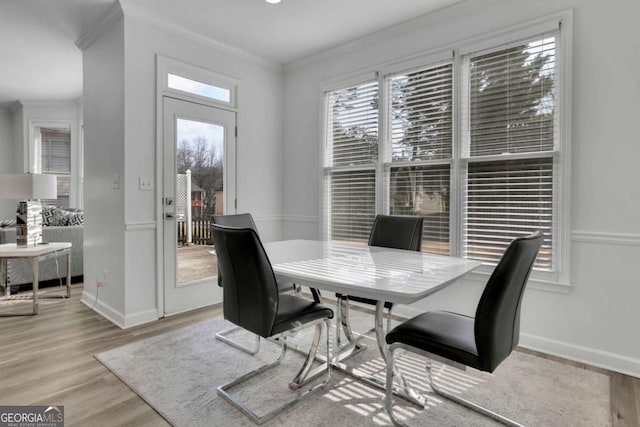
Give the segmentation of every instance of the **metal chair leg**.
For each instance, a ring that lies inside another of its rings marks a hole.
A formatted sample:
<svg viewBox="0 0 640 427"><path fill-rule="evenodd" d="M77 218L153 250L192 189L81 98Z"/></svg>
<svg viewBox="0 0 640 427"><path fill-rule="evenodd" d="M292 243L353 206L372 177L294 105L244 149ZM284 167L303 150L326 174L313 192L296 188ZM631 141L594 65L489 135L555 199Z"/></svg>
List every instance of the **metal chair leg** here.
<svg viewBox="0 0 640 427"><path fill-rule="evenodd" d="M238 378L220 386L217 389L218 394L226 400L255 423L259 425L284 412L302 400L308 397L313 393L326 385L330 380L332 371L331 367L331 363L326 363L327 368L326 370L327 374L324 381L306 390L287 402L263 415L259 415L254 412L243 403L235 396L228 392L230 389L280 364L284 358L287 348L286 337L292 333L294 333L303 328L315 325L318 326L320 331L324 322L327 336L327 360L331 361L330 354L331 350L329 337L330 323L330 319L322 319L292 330L284 334L280 340L282 350L278 358L273 362L262 366ZM310 379L304 380L304 376L308 373L307 363L311 360L312 363L318 348L319 336L316 341L314 336L314 345L312 345L307 358L305 362L293 381L299 380L301 385L307 383ZM318 334L318 327L315 332Z"/></svg>
<svg viewBox="0 0 640 427"><path fill-rule="evenodd" d="M331 323L328 319L322 323L317 323L310 349L304 362L299 372L288 386L293 390L298 389L311 381L321 374L321 371L312 377L306 378L310 371L316 358L322 333L322 325L324 323L326 331L327 359L328 367L328 371L331 371L332 366L331 365L331 348L330 333Z"/></svg>
<svg viewBox="0 0 640 427"><path fill-rule="evenodd" d="M524 427L519 423L506 417L488 409L471 401L449 393L438 387L435 381L437 375L434 375L431 365L427 365L426 368L429 374L430 383L429 384L432 389L435 393L470 409L493 419L507 426L514 427ZM441 372L444 368L444 364L441 369Z"/></svg>
<svg viewBox="0 0 640 427"><path fill-rule="evenodd" d="M394 376L401 378L397 369L394 358L396 350L403 349L428 357L432 357L434 355L403 344L394 344L389 347L387 364L386 381L385 409L391 420L395 426L409 427L404 423L395 418L393 411L393 382ZM483 415L487 416L505 425L512 427L524 427L515 421L494 412L488 409L468 400L449 393L439 388L435 383L435 378L430 361L426 367L430 387L436 394L453 401ZM451 361L452 366L463 369L465 366ZM436 357L437 360L447 364L447 360ZM444 369L443 365L440 370Z"/></svg>
<svg viewBox="0 0 640 427"><path fill-rule="evenodd" d="M257 354L260 348L260 336L255 335L255 348L250 348L231 339L226 336L227 335L243 328L238 326L235 326L219 332L215 334L215 338L220 341L225 343L235 348L243 351L251 355Z"/></svg>
<svg viewBox="0 0 640 427"><path fill-rule="evenodd" d="M391 420L394 425L407 427L407 425L401 422L394 417L392 406L393 406L393 398L394 392L406 395L405 399L423 409L427 400L417 390L410 386L408 382L395 363L395 351L403 347L399 345L392 345L388 347L386 355L387 370L386 375L385 398L385 408ZM393 383L395 377L398 381L400 387L396 388Z"/></svg>

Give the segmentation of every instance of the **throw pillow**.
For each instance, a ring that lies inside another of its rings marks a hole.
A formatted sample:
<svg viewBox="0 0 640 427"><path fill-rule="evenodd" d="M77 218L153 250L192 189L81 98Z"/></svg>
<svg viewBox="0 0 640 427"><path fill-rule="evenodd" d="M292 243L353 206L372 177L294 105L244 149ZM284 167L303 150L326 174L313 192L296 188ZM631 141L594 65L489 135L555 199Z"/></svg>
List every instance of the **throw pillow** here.
<svg viewBox="0 0 640 427"><path fill-rule="evenodd" d="M12 227L16 226L16 220L1 220L0 223L0 227L3 228L8 227Z"/></svg>
<svg viewBox="0 0 640 427"><path fill-rule="evenodd" d="M42 214L43 222L43 226L59 226L80 225L84 225L84 212L80 209L64 209L53 206L43 206Z"/></svg>
<svg viewBox="0 0 640 427"><path fill-rule="evenodd" d="M74 212L67 212L68 224L69 225L83 225L84 223L84 213L81 211L78 211Z"/></svg>
<svg viewBox="0 0 640 427"><path fill-rule="evenodd" d="M43 206L42 211L42 218L43 226L53 226L58 225L58 221L57 214L58 208L54 206Z"/></svg>
<svg viewBox="0 0 640 427"><path fill-rule="evenodd" d="M65 226L69 225L69 213L62 209L58 208L57 208L55 213L56 217L56 220L54 225L61 226Z"/></svg>

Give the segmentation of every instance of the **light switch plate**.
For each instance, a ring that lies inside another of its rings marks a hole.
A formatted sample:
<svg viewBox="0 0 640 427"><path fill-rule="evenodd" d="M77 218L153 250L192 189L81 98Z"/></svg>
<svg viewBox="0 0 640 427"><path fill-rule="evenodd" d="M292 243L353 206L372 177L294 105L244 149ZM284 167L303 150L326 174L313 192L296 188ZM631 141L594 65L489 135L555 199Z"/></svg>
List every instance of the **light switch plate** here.
<svg viewBox="0 0 640 427"><path fill-rule="evenodd" d="M139 179L139 190L142 191L149 191L153 190L153 181L151 177L146 177L140 176Z"/></svg>

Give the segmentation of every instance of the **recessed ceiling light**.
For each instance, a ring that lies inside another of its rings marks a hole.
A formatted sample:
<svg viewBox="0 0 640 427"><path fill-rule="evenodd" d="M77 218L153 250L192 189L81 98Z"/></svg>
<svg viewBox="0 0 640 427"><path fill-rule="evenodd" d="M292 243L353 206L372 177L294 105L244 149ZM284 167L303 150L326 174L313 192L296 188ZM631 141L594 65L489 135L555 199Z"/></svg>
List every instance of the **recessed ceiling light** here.
<svg viewBox="0 0 640 427"><path fill-rule="evenodd" d="M268 3L273 4L277 4L281 2L281 0L264 0Z"/></svg>

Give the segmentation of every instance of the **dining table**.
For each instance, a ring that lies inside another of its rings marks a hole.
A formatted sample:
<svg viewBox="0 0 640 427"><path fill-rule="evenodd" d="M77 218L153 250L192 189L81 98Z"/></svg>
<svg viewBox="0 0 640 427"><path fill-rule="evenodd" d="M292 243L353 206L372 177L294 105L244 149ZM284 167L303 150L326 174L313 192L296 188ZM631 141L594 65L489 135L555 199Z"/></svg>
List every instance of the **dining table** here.
<svg viewBox="0 0 640 427"><path fill-rule="evenodd" d="M480 266L480 262L466 258L367 245L355 242L314 240L299 240L273 241L264 245L277 280L307 287L313 290L315 298L319 300L319 291L367 298L377 301L373 320L377 346L383 361L387 362L387 349L383 324L385 302L408 305L415 303L449 286L471 271ZM357 367L348 364L348 359L367 348L350 328L348 298L337 298L335 353L322 362L332 363L333 367L376 388L385 390L385 379L364 372ZM413 389L398 370L394 369L398 384L394 389L394 394L422 407L425 403L424 396ZM348 342L342 345L339 341L341 328ZM321 371L321 367L307 374L311 378Z"/></svg>

